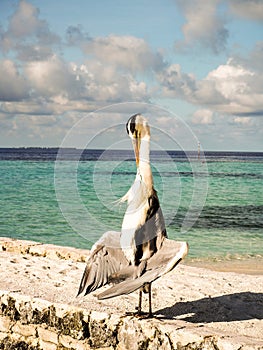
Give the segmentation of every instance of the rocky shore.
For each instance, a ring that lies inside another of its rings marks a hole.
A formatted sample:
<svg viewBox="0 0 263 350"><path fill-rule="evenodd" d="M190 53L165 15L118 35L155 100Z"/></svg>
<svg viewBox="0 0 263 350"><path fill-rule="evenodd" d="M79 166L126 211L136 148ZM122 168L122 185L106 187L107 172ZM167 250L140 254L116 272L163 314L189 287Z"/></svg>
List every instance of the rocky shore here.
<svg viewBox="0 0 263 350"><path fill-rule="evenodd" d="M155 317L151 319L139 319L133 316L128 316L127 312L134 312L138 297L136 292L129 295L101 301L97 300L94 294L81 298L75 298L89 251L32 242L0 238L0 269L1 273L0 292L0 349L101 349L176 349L181 350L192 349L234 350L263 349L263 275L257 274L252 275L230 272L220 272L202 268L180 264L175 270L153 283L153 310ZM147 307L147 294L144 298L144 307Z"/></svg>

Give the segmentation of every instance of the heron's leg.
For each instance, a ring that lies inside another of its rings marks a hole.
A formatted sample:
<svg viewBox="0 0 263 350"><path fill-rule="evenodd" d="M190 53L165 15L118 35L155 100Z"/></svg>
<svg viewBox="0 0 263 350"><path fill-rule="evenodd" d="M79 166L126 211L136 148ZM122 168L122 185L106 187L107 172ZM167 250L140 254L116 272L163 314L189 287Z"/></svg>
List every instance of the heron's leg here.
<svg viewBox="0 0 263 350"><path fill-rule="evenodd" d="M152 315L152 304L151 289L151 284L150 282L148 287L149 299L149 317L152 317L153 313Z"/></svg>
<svg viewBox="0 0 263 350"><path fill-rule="evenodd" d="M139 316L142 312L141 303L142 305L142 288L140 288L139 292L139 296L138 311Z"/></svg>

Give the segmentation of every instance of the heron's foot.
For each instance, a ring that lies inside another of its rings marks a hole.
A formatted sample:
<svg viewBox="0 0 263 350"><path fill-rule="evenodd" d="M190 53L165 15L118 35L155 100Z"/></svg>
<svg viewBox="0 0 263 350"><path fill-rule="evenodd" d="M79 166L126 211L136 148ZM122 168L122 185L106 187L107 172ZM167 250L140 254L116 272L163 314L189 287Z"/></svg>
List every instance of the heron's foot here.
<svg viewBox="0 0 263 350"><path fill-rule="evenodd" d="M146 319L155 317L153 316L155 315L151 312L144 312L140 310L139 311L137 307L136 310L137 311L131 312L126 312L125 315L127 316L131 316L136 317L142 319Z"/></svg>
<svg viewBox="0 0 263 350"><path fill-rule="evenodd" d="M143 313L142 313L139 317L143 319L147 319L154 318L155 317L153 313L151 313L147 312L149 313L145 312Z"/></svg>
<svg viewBox="0 0 263 350"><path fill-rule="evenodd" d="M135 315L135 317L139 318L140 319L149 319L154 317L153 313L146 312L142 312L138 313L138 311Z"/></svg>

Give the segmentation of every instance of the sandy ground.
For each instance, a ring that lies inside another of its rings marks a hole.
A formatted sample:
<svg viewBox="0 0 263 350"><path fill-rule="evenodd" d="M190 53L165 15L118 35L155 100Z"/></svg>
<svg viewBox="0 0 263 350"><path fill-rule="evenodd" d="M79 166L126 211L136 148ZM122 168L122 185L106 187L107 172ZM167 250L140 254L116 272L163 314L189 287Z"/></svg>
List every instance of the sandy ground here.
<svg viewBox="0 0 263 350"><path fill-rule="evenodd" d="M249 344L257 344L259 349L263 349L263 275L254 271L253 275L230 272L220 272L199 267L189 266L181 262L176 269L153 283L152 287L153 297L153 311L156 318L163 322L173 323L182 327L201 327L213 334L224 335L228 338L240 337L247 340ZM119 314L123 314L130 311L134 311L138 301L138 292L128 295L102 301L97 300L94 294L81 298L75 298L83 271L86 263L69 260L52 259L45 257L6 251L0 251L0 289L44 299L54 302L71 304L98 311ZM143 305L147 310L147 295L145 295Z"/></svg>
<svg viewBox="0 0 263 350"><path fill-rule="evenodd" d="M192 266L204 268L215 271L224 272L234 272L243 274L256 275L263 275L263 258L260 256L256 257L246 258L218 260L213 261L193 259L194 260L186 259L185 264L189 266Z"/></svg>

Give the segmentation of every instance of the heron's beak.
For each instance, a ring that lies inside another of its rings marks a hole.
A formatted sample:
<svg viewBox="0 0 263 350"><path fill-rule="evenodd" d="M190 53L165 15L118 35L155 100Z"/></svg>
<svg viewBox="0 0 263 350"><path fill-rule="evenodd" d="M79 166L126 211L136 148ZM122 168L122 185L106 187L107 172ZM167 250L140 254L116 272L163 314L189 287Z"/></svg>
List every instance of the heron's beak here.
<svg viewBox="0 0 263 350"><path fill-rule="evenodd" d="M138 168L139 164L139 159L140 161L139 157L140 145L140 139L138 138L136 138L132 140L134 149L135 157L136 161L136 165Z"/></svg>

